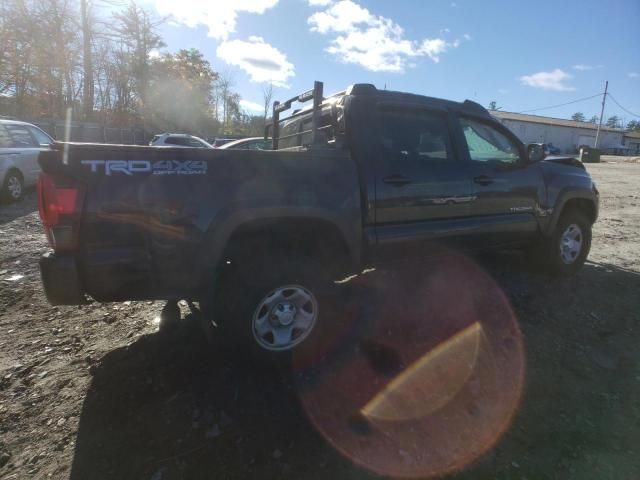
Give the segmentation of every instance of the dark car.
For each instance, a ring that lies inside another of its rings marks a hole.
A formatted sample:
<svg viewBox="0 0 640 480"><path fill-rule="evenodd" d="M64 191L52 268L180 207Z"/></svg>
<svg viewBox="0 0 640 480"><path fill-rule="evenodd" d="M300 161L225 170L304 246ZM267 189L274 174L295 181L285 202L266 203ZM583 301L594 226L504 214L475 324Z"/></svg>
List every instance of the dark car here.
<svg viewBox="0 0 640 480"><path fill-rule="evenodd" d="M479 104L467 100L461 103L405 93L379 90L368 84L357 84L336 95L324 98L320 81L312 90L273 106L272 151L61 144L39 156L44 173L39 182L40 211L52 250L41 259L40 266L47 297L52 304L83 304L89 295L98 301L167 300L164 319L174 318L178 299L199 302L202 317L225 323L246 343L261 352L291 351L313 332L330 326L333 317L325 307L337 280L366 267L442 252L442 246L481 251L506 247L524 249L552 274L570 275L580 269L590 250L592 225L598 217L599 192L583 165L572 157L546 160L539 145L525 146ZM279 116L296 102L313 101L313 105L281 120ZM62 162L63 147L68 149L68 162Z"/></svg>

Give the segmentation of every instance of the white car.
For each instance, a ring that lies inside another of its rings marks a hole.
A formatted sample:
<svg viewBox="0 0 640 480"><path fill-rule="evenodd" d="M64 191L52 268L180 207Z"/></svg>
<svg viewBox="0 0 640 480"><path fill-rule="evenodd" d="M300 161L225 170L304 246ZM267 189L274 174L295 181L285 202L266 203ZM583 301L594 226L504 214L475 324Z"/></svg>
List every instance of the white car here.
<svg viewBox="0 0 640 480"><path fill-rule="evenodd" d="M214 148L213 146L201 138L187 134L164 133L153 137L149 144L151 146L186 148Z"/></svg>
<svg viewBox="0 0 640 480"><path fill-rule="evenodd" d="M54 141L49 135L39 128L29 123L12 120L0 119L0 179L2 188L1 193L4 200L9 201L17 201L23 196L25 188L36 185L40 170L38 162L38 153L49 148Z"/></svg>
<svg viewBox="0 0 640 480"><path fill-rule="evenodd" d="M216 148L223 149L233 149L256 150L272 150L272 139L265 139L262 137L251 137L237 140L224 144Z"/></svg>

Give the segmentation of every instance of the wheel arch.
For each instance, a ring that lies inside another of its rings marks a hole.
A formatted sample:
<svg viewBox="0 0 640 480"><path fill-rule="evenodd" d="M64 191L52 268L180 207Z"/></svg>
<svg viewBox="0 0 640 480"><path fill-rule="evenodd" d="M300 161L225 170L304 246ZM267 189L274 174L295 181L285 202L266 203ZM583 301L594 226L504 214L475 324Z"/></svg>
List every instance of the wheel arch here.
<svg viewBox="0 0 640 480"><path fill-rule="evenodd" d="M552 235L562 215L571 210L577 210L583 212L593 224L597 220L598 214L598 200L594 193L590 191L582 189L570 189L562 192L545 231L545 235Z"/></svg>
<svg viewBox="0 0 640 480"><path fill-rule="evenodd" d="M354 272L360 264L360 243L355 226L344 225L337 219L319 212L293 211L273 213L262 212L258 215L251 215L245 212L218 224L212 232L209 241L204 243L207 251L203 252L204 264L203 281L206 285L209 278L228 262L238 262L248 260L247 252L252 255L267 255L270 250L275 248L302 254L322 261L336 277Z"/></svg>

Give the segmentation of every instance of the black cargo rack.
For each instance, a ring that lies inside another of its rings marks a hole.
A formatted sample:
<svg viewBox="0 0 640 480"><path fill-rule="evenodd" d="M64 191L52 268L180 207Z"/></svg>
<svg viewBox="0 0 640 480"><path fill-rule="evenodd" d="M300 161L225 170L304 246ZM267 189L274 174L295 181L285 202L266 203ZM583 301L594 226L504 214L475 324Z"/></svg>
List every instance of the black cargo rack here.
<svg viewBox="0 0 640 480"><path fill-rule="evenodd" d="M282 103L275 101L273 105L272 122L272 133L273 149L277 151L280 138L279 129L280 113L285 111L291 108L293 102L306 102L313 99L311 131L299 132L281 138L287 138L300 135L306 133L311 133L311 144L316 144L319 138L318 131L322 102L324 100L323 93L323 82L315 81L313 89L298 95Z"/></svg>

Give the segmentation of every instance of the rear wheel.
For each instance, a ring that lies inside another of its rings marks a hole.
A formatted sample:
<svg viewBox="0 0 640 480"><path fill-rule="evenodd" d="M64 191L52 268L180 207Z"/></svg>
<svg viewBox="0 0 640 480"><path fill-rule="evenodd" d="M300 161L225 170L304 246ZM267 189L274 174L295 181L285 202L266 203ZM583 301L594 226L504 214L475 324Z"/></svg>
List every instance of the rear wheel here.
<svg viewBox="0 0 640 480"><path fill-rule="evenodd" d="M584 213L578 210L569 210L562 215L551 237L545 240L538 250L536 257L542 264L548 272L557 275L565 276L574 274L582 267L590 251L592 235L592 223Z"/></svg>
<svg viewBox="0 0 640 480"><path fill-rule="evenodd" d="M325 329L330 322L331 308L327 308L335 289L333 283L322 265L310 258L300 255L289 255L279 254L258 261L248 262L240 268L221 277L214 300L217 321L229 340L255 356L288 358L292 351L313 340L319 329Z"/></svg>
<svg viewBox="0 0 640 480"><path fill-rule="evenodd" d="M5 179L3 187L2 194L5 200L11 202L15 202L21 199L23 195L24 187L23 179L19 172L13 170L8 173Z"/></svg>

